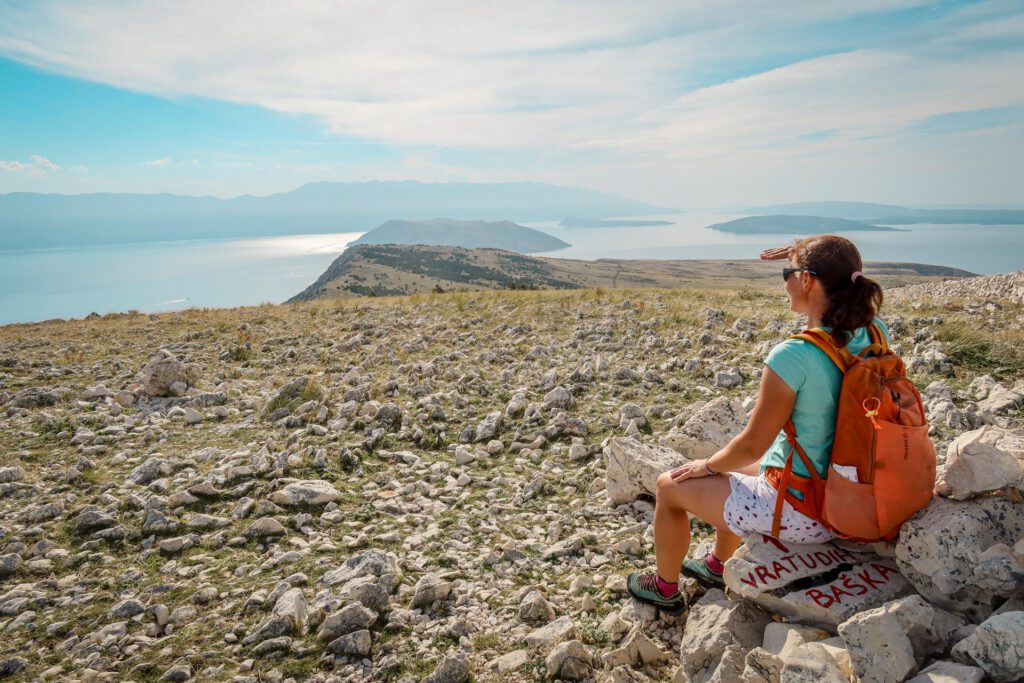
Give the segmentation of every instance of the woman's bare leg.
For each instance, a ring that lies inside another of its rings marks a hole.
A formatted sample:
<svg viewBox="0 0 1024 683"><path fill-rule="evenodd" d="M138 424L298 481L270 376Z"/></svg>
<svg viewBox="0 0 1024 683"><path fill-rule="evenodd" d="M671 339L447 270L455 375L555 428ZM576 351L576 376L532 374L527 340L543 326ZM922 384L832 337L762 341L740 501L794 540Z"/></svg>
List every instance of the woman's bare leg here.
<svg viewBox="0 0 1024 683"><path fill-rule="evenodd" d="M741 539L730 531L724 521L724 504L731 492L728 476L720 475L690 479L676 484L667 472L658 477L654 523L654 539L658 574L663 580L671 583L678 580L681 564L689 549L691 537L690 531L689 514L694 514L713 526L716 530L715 555L724 561L729 558L739 545Z"/></svg>

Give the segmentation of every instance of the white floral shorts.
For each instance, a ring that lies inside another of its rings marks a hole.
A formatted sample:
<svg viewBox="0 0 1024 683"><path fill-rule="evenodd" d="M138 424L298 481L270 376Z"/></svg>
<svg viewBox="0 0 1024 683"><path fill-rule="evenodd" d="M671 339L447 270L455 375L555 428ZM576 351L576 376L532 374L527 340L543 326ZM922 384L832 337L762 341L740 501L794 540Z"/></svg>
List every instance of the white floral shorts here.
<svg viewBox="0 0 1024 683"><path fill-rule="evenodd" d="M763 476L755 476L729 472L731 492L724 506L724 519L731 531L740 536L759 534L771 535L777 492ZM817 521L795 510L789 503L784 502L781 522L780 541L801 544L823 543L835 539L835 535Z"/></svg>

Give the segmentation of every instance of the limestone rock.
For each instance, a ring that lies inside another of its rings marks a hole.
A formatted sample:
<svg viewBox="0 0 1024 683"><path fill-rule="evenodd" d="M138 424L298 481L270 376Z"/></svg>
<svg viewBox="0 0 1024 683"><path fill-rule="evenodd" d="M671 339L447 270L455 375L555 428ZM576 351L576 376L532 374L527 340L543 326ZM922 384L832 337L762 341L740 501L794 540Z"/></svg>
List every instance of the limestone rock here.
<svg viewBox="0 0 1024 683"><path fill-rule="evenodd" d="M836 661L825 647L818 643L805 643L794 650L785 661L784 665L780 672L780 683L849 683L849 679ZM882 680L866 678L864 680Z"/></svg>
<svg viewBox="0 0 1024 683"><path fill-rule="evenodd" d="M273 517L263 517L252 523L244 532L245 536L255 538L276 537L285 535L287 532L284 526Z"/></svg>
<svg viewBox="0 0 1024 683"><path fill-rule="evenodd" d="M683 671L692 678L702 671L713 671L727 646L734 644L748 650L760 645L766 624L771 620L770 615L748 601L730 601L721 590L711 589L691 609L680 644Z"/></svg>
<svg viewBox="0 0 1024 683"><path fill-rule="evenodd" d="M496 658L488 663L488 668L495 669L501 674L513 673L523 668L530 660L530 654L528 650L516 650Z"/></svg>
<svg viewBox="0 0 1024 683"><path fill-rule="evenodd" d="M546 658L545 663L548 677L554 680L578 681L587 679L592 675L593 667L593 656L588 648L580 640L570 640L557 645Z"/></svg>
<svg viewBox="0 0 1024 683"><path fill-rule="evenodd" d="M306 631L307 607L301 588L292 588L283 593L274 604L272 614L285 620L288 624L290 633L301 635Z"/></svg>
<svg viewBox="0 0 1024 683"><path fill-rule="evenodd" d="M328 644L328 649L335 654L346 656L357 656L364 657L370 654L372 646L372 636L369 630L364 629L340 636Z"/></svg>
<svg viewBox="0 0 1024 683"><path fill-rule="evenodd" d="M857 675L860 679L889 683L898 683L917 670L912 645L896 619L886 616L882 616L862 618L861 615L854 615L851 619L841 625L839 631L848 648Z"/></svg>
<svg viewBox="0 0 1024 683"><path fill-rule="evenodd" d="M647 666L660 664L669 659L669 655L654 641L645 634L642 624L636 624L630 630L628 634L622 641L619 647L603 654L602 659L606 668L613 668L621 666ZM608 617L616 617L615 613L611 613Z"/></svg>
<svg viewBox="0 0 1024 683"><path fill-rule="evenodd" d="M758 647L749 651L745 657L743 670L740 679L744 683L778 683L784 663L779 656L770 652L762 647Z"/></svg>
<svg viewBox="0 0 1024 683"><path fill-rule="evenodd" d="M169 350L161 349L157 354L153 356L141 372L139 379L142 385L142 391L145 395L156 397L179 396L185 392L176 385L172 391L172 385L179 383L187 388L195 383L197 376L196 367L180 362Z"/></svg>
<svg viewBox="0 0 1024 683"><path fill-rule="evenodd" d="M972 666L946 661L938 661L921 670L919 674L910 679L906 683L982 683L985 673L982 669Z"/></svg>
<svg viewBox="0 0 1024 683"><path fill-rule="evenodd" d="M343 635L360 630L369 629L375 624L378 618L378 614L359 603L351 603L326 618L321 625L317 636L320 640L328 642L332 641Z"/></svg>
<svg viewBox="0 0 1024 683"><path fill-rule="evenodd" d="M606 489L609 500L616 505L631 502L643 494L655 495L656 490L656 482L659 475L688 462L686 458L670 448L642 444L630 438L612 438L605 451L608 461L608 469Z"/></svg>
<svg viewBox="0 0 1024 683"><path fill-rule="evenodd" d="M741 680L745 665L746 648L736 644L730 644L724 649L717 665L706 683L731 683Z"/></svg>
<svg viewBox="0 0 1024 683"><path fill-rule="evenodd" d="M21 556L16 553L8 553L0 556L0 579L6 578L14 574L23 564L23 560Z"/></svg>
<svg viewBox="0 0 1024 683"><path fill-rule="evenodd" d="M379 550L372 549L347 559L341 566L324 574L321 581L328 586L336 586L347 583L356 578L368 576L379 577L387 575L398 576L400 572L394 556Z"/></svg>
<svg viewBox="0 0 1024 683"><path fill-rule="evenodd" d="M562 386L557 386L545 395L543 401L545 408L552 409L569 410L575 408L576 402L570 391Z"/></svg>
<svg viewBox="0 0 1024 683"><path fill-rule="evenodd" d="M726 564L724 580L731 591L795 622L816 625L831 631L852 615L912 592L912 588L891 560L877 556L866 546L856 550L831 544L802 545L786 544L761 536L750 536Z"/></svg>
<svg viewBox="0 0 1024 683"><path fill-rule="evenodd" d="M434 671L420 683L465 683L469 680L470 672L470 668L468 660L464 652L458 654L446 656L437 666Z"/></svg>
<svg viewBox="0 0 1024 683"><path fill-rule="evenodd" d="M567 616L563 616L552 622L537 629L525 637L526 644L532 648L542 648L551 647L561 642L575 637L575 626L571 618Z"/></svg>
<svg viewBox="0 0 1024 683"><path fill-rule="evenodd" d="M1012 611L994 615L980 625L973 634L957 644L952 651L953 657L959 662L980 667L996 683L1008 683L1018 681L1024 678L1024 611Z"/></svg>
<svg viewBox="0 0 1024 683"><path fill-rule="evenodd" d="M174 665L163 673L160 678L161 681L169 681L173 683L181 683L190 680L192 677L192 672L190 667L183 665Z"/></svg>
<svg viewBox="0 0 1024 683"><path fill-rule="evenodd" d="M495 411L490 413L477 425L475 433L475 441L480 442L487 442L496 438L500 433L502 425L502 411Z"/></svg>
<svg viewBox="0 0 1024 683"><path fill-rule="evenodd" d="M451 591L452 587L451 582L443 580L435 574L427 574L420 579L415 586L414 593L410 606L411 609L422 608L427 608L433 603L447 598Z"/></svg>
<svg viewBox="0 0 1024 683"><path fill-rule="evenodd" d="M297 506L317 506L336 501L341 498L341 494L331 483L321 480L303 480L290 483L280 490L273 493L269 498L276 504L292 507Z"/></svg>
<svg viewBox="0 0 1024 683"><path fill-rule="evenodd" d="M679 427L670 431L659 439L659 444L672 449L690 459L699 459L708 457L727 444L732 438L741 432L747 420L747 415L740 401L718 396L701 407Z"/></svg>
<svg viewBox="0 0 1024 683"><path fill-rule="evenodd" d="M519 607L519 618L525 622L545 624L548 623L554 619L556 615L555 610L539 591L530 591L521 601Z"/></svg>
<svg viewBox="0 0 1024 683"><path fill-rule="evenodd" d="M992 562L983 562L982 553L999 544L1011 546L1024 535L1024 505L1000 498L982 498L968 503L936 498L931 504L903 525L895 551L895 557L901 571L923 597L942 608L965 613L977 623L991 614L993 603L997 597L1024 597L1024 580L1008 587L1004 563L997 558Z"/></svg>
<svg viewBox="0 0 1024 683"><path fill-rule="evenodd" d="M946 467L936 482L936 493L951 498L962 500L1011 487L1020 489L1024 475L1024 439L999 428L988 425L980 429L962 434L948 446ZM1016 446L1016 451L1004 450L1003 445L1009 448Z"/></svg>

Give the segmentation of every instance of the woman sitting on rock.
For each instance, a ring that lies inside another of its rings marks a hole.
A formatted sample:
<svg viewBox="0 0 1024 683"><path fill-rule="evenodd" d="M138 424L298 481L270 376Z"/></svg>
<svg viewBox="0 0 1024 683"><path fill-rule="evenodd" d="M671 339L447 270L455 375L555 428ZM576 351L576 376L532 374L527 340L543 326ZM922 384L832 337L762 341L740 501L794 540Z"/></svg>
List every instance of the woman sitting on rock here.
<svg viewBox="0 0 1024 683"><path fill-rule="evenodd" d="M770 534L778 493L764 475L767 467L784 467L789 448L782 427L792 417L800 443L822 478L828 472L842 375L827 355L804 340L788 339L776 345L765 360L756 404L743 431L708 459L694 461L660 475L657 481L654 533L657 573L631 573L626 584L633 597L673 615L685 610L686 602L678 588L679 571L708 587L722 586L723 563L735 553L745 535ZM807 315L808 327L822 327L855 355L872 343L867 328L874 320L888 339L889 332L876 316L884 298L880 285L861 274L862 260L854 244L841 236L821 235L798 241L792 246L763 251L761 259L791 261L782 271L791 311ZM795 510L787 500L782 509L780 541L795 543L819 543L831 540L833 535L823 524ZM700 517L716 529L713 551L704 558L683 560L690 549L690 514ZM810 476L800 458L794 458L793 475Z"/></svg>

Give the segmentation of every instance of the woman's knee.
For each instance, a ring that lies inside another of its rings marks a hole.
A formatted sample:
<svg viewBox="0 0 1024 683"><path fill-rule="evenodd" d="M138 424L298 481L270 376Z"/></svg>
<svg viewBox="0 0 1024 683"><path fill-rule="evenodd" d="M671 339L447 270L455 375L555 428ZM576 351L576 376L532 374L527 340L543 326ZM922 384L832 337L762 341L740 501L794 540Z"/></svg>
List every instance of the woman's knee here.
<svg viewBox="0 0 1024 683"><path fill-rule="evenodd" d="M670 472L664 472L657 477L656 484L656 498L658 502L674 508L685 509L681 492L681 485L673 480Z"/></svg>

